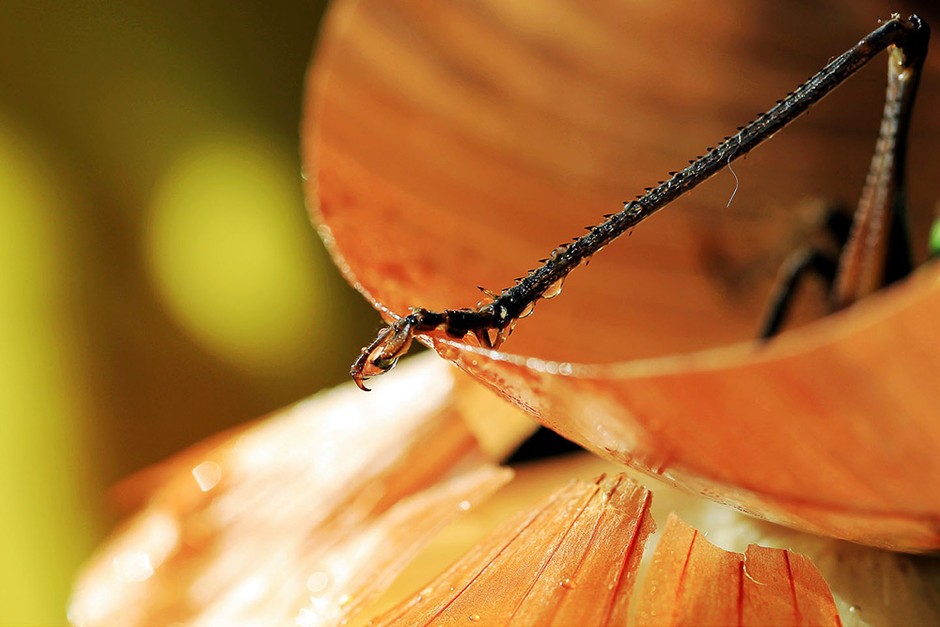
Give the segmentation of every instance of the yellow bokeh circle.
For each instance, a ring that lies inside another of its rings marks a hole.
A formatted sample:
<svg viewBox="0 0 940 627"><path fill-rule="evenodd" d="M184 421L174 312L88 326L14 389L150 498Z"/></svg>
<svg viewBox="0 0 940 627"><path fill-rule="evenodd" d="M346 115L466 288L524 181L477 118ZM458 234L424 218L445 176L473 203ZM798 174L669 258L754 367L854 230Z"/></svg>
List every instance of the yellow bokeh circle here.
<svg viewBox="0 0 940 627"><path fill-rule="evenodd" d="M204 139L179 156L154 187L145 237L150 271L166 307L189 334L209 350L235 365L253 370L286 367L307 361L304 355L331 324L321 258L314 253L312 231L304 211L297 164L269 144L257 138L234 134Z"/></svg>

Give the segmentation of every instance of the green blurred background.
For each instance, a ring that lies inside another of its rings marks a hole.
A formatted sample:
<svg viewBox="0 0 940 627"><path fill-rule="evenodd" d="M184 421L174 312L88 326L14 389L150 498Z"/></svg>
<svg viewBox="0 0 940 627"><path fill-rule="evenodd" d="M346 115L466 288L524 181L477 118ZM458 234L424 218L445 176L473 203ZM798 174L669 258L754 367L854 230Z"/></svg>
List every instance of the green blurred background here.
<svg viewBox="0 0 940 627"><path fill-rule="evenodd" d="M0 3L0 504L0 624L59 624L65 620L64 607L75 570L115 522L105 490L119 479L217 431L258 416L348 377L345 364L378 323L369 307L338 277L307 220L301 189L298 130L305 73L324 3L314 0L267 3L257 0L144 3L95 0L68 2L4 0Z"/></svg>

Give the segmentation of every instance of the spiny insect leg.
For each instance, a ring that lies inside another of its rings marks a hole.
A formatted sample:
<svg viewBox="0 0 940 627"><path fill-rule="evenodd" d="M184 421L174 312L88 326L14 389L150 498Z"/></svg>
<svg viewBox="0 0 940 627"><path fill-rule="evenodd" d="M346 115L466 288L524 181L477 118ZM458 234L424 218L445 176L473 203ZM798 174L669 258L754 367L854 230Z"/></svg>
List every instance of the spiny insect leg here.
<svg viewBox="0 0 940 627"><path fill-rule="evenodd" d="M416 311L406 334L397 321L364 350L350 370L360 388L364 379L389 370L410 344L411 334L441 328L453 337L465 337L469 332L478 337L490 338L489 330L497 330L495 343L504 338L507 330L538 300L576 268L612 241L681 196L745 155L793 121L881 52L891 46L901 49L902 74L919 76L930 28L916 15L906 19L894 16L863 38L854 46L828 63L818 72L767 111L680 170L647 191L583 235L556 249L544 264L530 272L488 304L475 310ZM908 92L912 100L916 87L916 79ZM906 128L901 128L896 137L906 138Z"/></svg>

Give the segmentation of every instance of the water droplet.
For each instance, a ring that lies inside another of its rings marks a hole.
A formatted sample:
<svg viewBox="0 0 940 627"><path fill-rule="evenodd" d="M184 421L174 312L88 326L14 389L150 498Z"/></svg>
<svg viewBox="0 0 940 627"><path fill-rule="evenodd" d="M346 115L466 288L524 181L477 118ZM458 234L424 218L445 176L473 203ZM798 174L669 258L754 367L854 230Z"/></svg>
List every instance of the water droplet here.
<svg viewBox="0 0 940 627"><path fill-rule="evenodd" d="M468 617L471 622L477 622L481 620L481 618L479 614L472 614Z"/></svg>
<svg viewBox="0 0 940 627"><path fill-rule="evenodd" d="M438 351L442 358L449 360L456 360L460 354L460 350L452 345L446 343L440 342L435 344L435 349Z"/></svg>
<svg viewBox="0 0 940 627"><path fill-rule="evenodd" d="M569 578L564 578L560 583L561 587L568 589L573 589L577 587L576 582Z"/></svg>
<svg viewBox="0 0 940 627"><path fill-rule="evenodd" d="M316 571L307 578L306 584L307 590L313 594L318 594L323 592L328 588L330 581L329 575L323 571Z"/></svg>
<svg viewBox="0 0 940 627"><path fill-rule="evenodd" d="M550 255L550 259L554 261L555 260L565 253L567 249L567 245L561 245L552 250Z"/></svg>
<svg viewBox="0 0 940 627"><path fill-rule="evenodd" d="M138 551L131 551L120 554L113 558L112 563L115 570L120 580L127 582L142 582L148 579L154 574L155 570L149 554Z"/></svg>
<svg viewBox="0 0 940 627"><path fill-rule="evenodd" d="M559 280L552 284L543 292L542 297L546 299L550 299L555 297L561 294L562 292L564 282L564 278L559 279Z"/></svg>
<svg viewBox="0 0 940 627"><path fill-rule="evenodd" d="M525 363L527 368L534 370L540 370L544 369L545 365L544 361L540 359L532 357L527 358Z"/></svg>
<svg viewBox="0 0 940 627"><path fill-rule="evenodd" d="M463 500L458 504L458 508L462 511L468 511L471 507L471 502L468 500Z"/></svg>
<svg viewBox="0 0 940 627"><path fill-rule="evenodd" d="M214 488L220 482L222 474L222 469L220 465L213 461L204 461L193 468L191 472L195 480L201 491L207 492Z"/></svg>
<svg viewBox="0 0 940 627"><path fill-rule="evenodd" d="M348 594L343 594L338 598L337 602L340 607L344 607L349 604L351 600L351 596Z"/></svg>
<svg viewBox="0 0 940 627"><path fill-rule="evenodd" d="M494 301L497 295L489 290L486 289L478 285L478 290L482 291L482 297L477 303L476 308L478 311L490 306Z"/></svg>
<svg viewBox="0 0 940 627"><path fill-rule="evenodd" d="M851 613L855 613L860 612L861 609L860 606L855 605L851 605L850 607L849 605L848 611Z"/></svg>
<svg viewBox="0 0 940 627"><path fill-rule="evenodd" d="M495 340L493 344L493 349L498 349L505 340L510 336L514 329L517 321L518 320L514 319L505 327L504 327L497 332Z"/></svg>

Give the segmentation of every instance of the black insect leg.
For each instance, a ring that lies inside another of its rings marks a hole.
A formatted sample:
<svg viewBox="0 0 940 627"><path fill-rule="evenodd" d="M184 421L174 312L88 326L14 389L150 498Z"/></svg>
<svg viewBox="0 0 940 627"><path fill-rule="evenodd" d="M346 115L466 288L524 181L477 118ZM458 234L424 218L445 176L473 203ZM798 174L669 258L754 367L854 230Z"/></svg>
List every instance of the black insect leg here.
<svg viewBox="0 0 940 627"><path fill-rule="evenodd" d="M911 243L910 230L906 203L901 199L896 202L896 206L892 212L892 218L889 228L886 256L884 266L884 285L889 285L906 277L914 270L914 260L913 247Z"/></svg>
<svg viewBox="0 0 940 627"><path fill-rule="evenodd" d="M928 44L929 29L924 23L904 44L890 48L888 58L888 78L881 124L868 175L856 210L852 229L840 260L831 298L837 307L845 307L876 290L906 277L913 269L914 265L907 218L905 171L911 116Z"/></svg>
<svg viewBox="0 0 940 627"><path fill-rule="evenodd" d="M793 254L785 264L771 300L769 311L759 334L762 339L770 338L778 332L789 310L797 286L805 275L815 274L827 282L829 306L833 310L845 307L874 291L909 275L914 266L907 219L905 177L906 156L911 116L929 37L929 28L919 20L916 29L889 49L887 90L879 133L865 185L849 229L831 219L836 215L831 213L827 228L839 244L838 261L820 249L808 248Z"/></svg>
<svg viewBox="0 0 940 627"><path fill-rule="evenodd" d="M824 282L827 295L831 294L838 266L838 259L848 239L852 223L852 216L842 207L831 207L826 211L824 220L820 226L830 245L824 247L819 245L809 246L793 251L783 263L772 292L767 311L761 325L758 335L760 339L768 339L778 334L786 319L799 286L807 276L816 276Z"/></svg>
<svg viewBox="0 0 940 627"><path fill-rule="evenodd" d="M836 258L818 248L807 248L792 252L783 265L772 295L770 305L759 333L759 339L768 339L778 334L788 314L796 293L797 288L804 278L811 274L817 276L825 282L828 292L835 278L838 262Z"/></svg>

